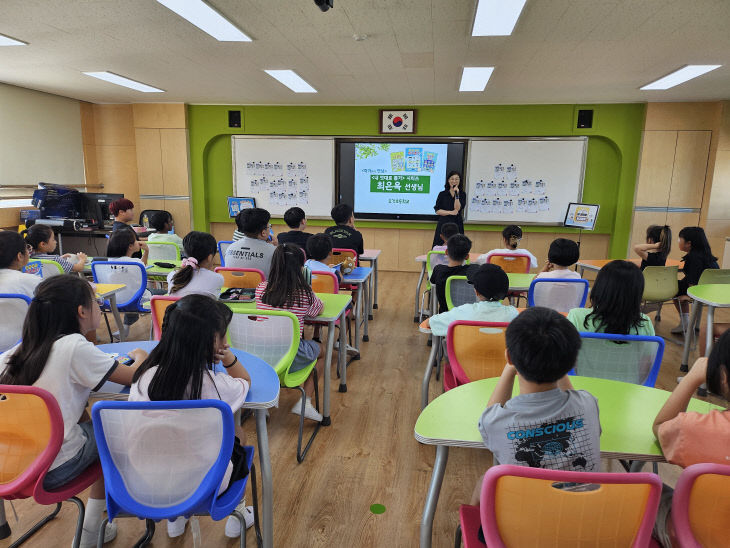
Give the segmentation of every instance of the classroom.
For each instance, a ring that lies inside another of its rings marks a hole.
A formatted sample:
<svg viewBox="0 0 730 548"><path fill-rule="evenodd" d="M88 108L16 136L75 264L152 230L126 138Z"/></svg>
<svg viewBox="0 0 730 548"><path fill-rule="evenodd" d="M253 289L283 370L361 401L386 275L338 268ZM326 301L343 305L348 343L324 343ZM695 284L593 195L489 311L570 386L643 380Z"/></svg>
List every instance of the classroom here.
<svg viewBox="0 0 730 548"><path fill-rule="evenodd" d="M730 3L722 1L476 0L221 0L7 1L0 8L0 548L23 546L401 546L725 546L730 503Z"/></svg>

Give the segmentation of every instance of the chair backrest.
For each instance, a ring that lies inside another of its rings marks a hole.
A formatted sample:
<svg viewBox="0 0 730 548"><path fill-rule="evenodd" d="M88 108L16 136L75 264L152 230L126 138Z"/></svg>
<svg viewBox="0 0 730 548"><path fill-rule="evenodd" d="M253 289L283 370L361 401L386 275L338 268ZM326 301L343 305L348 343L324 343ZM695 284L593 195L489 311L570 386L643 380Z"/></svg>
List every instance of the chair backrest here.
<svg viewBox="0 0 730 548"><path fill-rule="evenodd" d="M165 210L147 209L148 210L143 210L140 214L139 220L139 224L147 228L151 227L150 226L150 222L149 220L152 215L159 212L166 212Z"/></svg>
<svg viewBox="0 0 730 548"><path fill-rule="evenodd" d="M154 241L146 243L149 250L148 261L150 264L156 261L178 261L181 257L181 252L179 247L175 242Z"/></svg>
<svg viewBox="0 0 730 548"><path fill-rule="evenodd" d="M322 293L335 294L339 293L339 284L336 276L334 273L327 271L311 271L311 284L312 290L316 293Z"/></svg>
<svg viewBox="0 0 730 548"><path fill-rule="evenodd" d="M151 311L153 331L154 340L160 340L161 336L161 329L166 309L173 303L179 300L181 297L166 295L162 296L154 295L151 299Z"/></svg>
<svg viewBox="0 0 730 548"><path fill-rule="evenodd" d="M565 548L591 546L621 546L648 547L663 485L658 475L647 473L599 473L556 470L509 465L498 465L490 468L484 476L480 499L480 515L487 545L491 548L502 548L508 546L558 546Z"/></svg>
<svg viewBox="0 0 730 548"><path fill-rule="evenodd" d="M648 266L643 270L644 282L644 291L642 299L647 302L663 302L671 299L678 293L678 266Z"/></svg>
<svg viewBox="0 0 730 548"><path fill-rule="evenodd" d="M730 269L705 269L702 273L699 279L698 283L699 285L706 284L730 284Z"/></svg>
<svg viewBox="0 0 730 548"><path fill-rule="evenodd" d="M588 332L580 332L582 343L574 371L577 375L608 379L654 387L661 364L665 345L664 340L660 337L654 336L622 335Z"/></svg>
<svg viewBox="0 0 730 548"><path fill-rule="evenodd" d="M42 277L45 279L58 275L64 274L65 272L61 264L55 261L48 259L34 259L34 261L40 261L41 265L42 273Z"/></svg>
<svg viewBox="0 0 730 548"><path fill-rule="evenodd" d="M586 279L576 278L534 278L531 283L528 292L528 307L539 306L550 308L562 313L566 313L573 308L581 308L585 305L589 289L589 283Z"/></svg>
<svg viewBox="0 0 730 548"><path fill-rule="evenodd" d="M445 265L448 264L448 257L445 251L435 250L437 251L431 250L426 253L426 268L429 280L434 268L434 267L441 264Z"/></svg>
<svg viewBox="0 0 730 548"><path fill-rule="evenodd" d="M225 266L225 255L228 247L234 243L232 239L227 241L219 241L217 245L218 249L219 259L220 257L221 266Z"/></svg>
<svg viewBox="0 0 730 548"><path fill-rule="evenodd" d="M672 504L672 519L680 545L684 548L695 548L727 545L728 539L726 519L730 516L730 465L704 463L688 466L681 474L675 488Z"/></svg>
<svg viewBox="0 0 730 548"><path fill-rule="evenodd" d="M43 389L31 386L9 385L0 385L0 499L26 498L42 490L42 480L59 452L64 437L64 425L60 409L56 400L52 394Z"/></svg>
<svg viewBox="0 0 730 548"><path fill-rule="evenodd" d="M280 377L285 375L295 356L299 345L300 338L299 321L293 313L282 310L258 310L252 311L250 306L239 303L226 303L234 313L228 331L230 346L250 353L262 359L272 367Z"/></svg>
<svg viewBox="0 0 730 548"><path fill-rule="evenodd" d="M500 375L506 363L505 352L505 333L508 323L502 322L490 322L468 321L459 320L451 323L448 328L447 335L447 349L450 367L457 381L462 384L486 378L495 377Z"/></svg>
<svg viewBox="0 0 730 548"><path fill-rule="evenodd" d="M492 253L487 258L487 262L491 264L495 264L499 266L507 273L529 273L530 269L530 257L526 255L511 253Z"/></svg>
<svg viewBox="0 0 730 548"><path fill-rule="evenodd" d="M224 279L223 287L230 288L256 288L261 282L266 280L265 274L260 269L225 267L216 267L214 272L221 274Z"/></svg>
<svg viewBox="0 0 730 548"><path fill-rule="evenodd" d="M22 294L0 293L0 354L6 351L18 342L21 338L23 325L26 314L32 298Z"/></svg>
<svg viewBox="0 0 730 548"><path fill-rule="evenodd" d="M92 420L105 482L108 514L110 519L123 512L146 518L157 519L191 514L209 507L217 494L232 452L234 432L232 411L228 404L219 400L188 400L144 402L100 401L92 407Z"/></svg>
<svg viewBox="0 0 730 548"><path fill-rule="evenodd" d="M118 308L137 304L144 293L147 286L147 271L143 264L133 261L94 261L91 265L93 278L95 283L115 284L124 284L127 286L116 294L117 304Z"/></svg>
<svg viewBox="0 0 730 548"><path fill-rule="evenodd" d="M333 248L331 253L329 257L325 260L325 264L332 266L340 263L347 257L352 258L354 262L356 267L359 266L359 262L358 255L356 251L352 249L340 248Z"/></svg>
<svg viewBox="0 0 730 548"><path fill-rule="evenodd" d="M447 308L450 310L455 307L476 302L477 300L473 285L468 283L466 276L451 276L447 278L445 286L445 293Z"/></svg>
<svg viewBox="0 0 730 548"><path fill-rule="evenodd" d="M22 272L28 274L35 275L42 279L43 277L43 265L39 259L34 259L36 260L31 260L22 268Z"/></svg>

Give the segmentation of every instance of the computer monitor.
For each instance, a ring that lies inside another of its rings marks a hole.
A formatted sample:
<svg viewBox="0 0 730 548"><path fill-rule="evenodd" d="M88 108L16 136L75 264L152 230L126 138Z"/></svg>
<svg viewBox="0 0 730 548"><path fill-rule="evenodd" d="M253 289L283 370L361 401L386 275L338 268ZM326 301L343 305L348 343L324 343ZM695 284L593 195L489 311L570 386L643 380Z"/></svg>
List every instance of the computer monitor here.
<svg viewBox="0 0 730 548"><path fill-rule="evenodd" d="M595 204L569 203L564 222L564 226L586 230L593 230L596 222L599 209L599 205Z"/></svg>
<svg viewBox="0 0 730 548"><path fill-rule="evenodd" d="M100 193L84 193L87 202L89 213L89 218L95 220L98 227L109 226L113 223L113 216L109 209L109 205L113 202L124 197L124 194Z"/></svg>

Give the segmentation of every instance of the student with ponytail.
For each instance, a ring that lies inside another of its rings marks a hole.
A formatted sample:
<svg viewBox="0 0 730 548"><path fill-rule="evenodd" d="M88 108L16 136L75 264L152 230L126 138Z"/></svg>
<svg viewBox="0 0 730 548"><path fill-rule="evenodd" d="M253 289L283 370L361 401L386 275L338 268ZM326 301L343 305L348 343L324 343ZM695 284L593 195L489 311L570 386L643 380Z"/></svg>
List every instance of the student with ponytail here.
<svg viewBox="0 0 730 548"><path fill-rule="evenodd" d="M57 399L64 422L64 436L61 448L44 479L44 488L52 490L59 488L78 476L99 458L92 426L85 411L90 392L99 389L107 380L130 386L134 372L147 355L143 350L135 349L128 354L136 361L130 366L120 366L114 357L101 351L85 338L83 334L98 329L101 313L90 284L78 276L54 276L41 282L37 287L24 322L21 342L0 356L0 384L31 385L49 391ZM103 479L99 479L92 487L85 513L81 546L95 546L105 506ZM105 543L116 536L116 523L109 523L105 531Z"/></svg>
<svg viewBox="0 0 730 548"><path fill-rule="evenodd" d="M646 243L633 245L633 250L642 260L640 267L642 271L647 266L665 266L667 257L671 249L671 244L672 234L669 225L650 225L646 231Z"/></svg>
<svg viewBox="0 0 730 548"><path fill-rule="evenodd" d="M538 268L538 263L536 258L532 253L525 249L517 249L522 238L523 234L521 227L514 225L509 225L502 230L503 248L497 249L493 249L486 253L479 256L476 262L482 264L487 263L491 254L514 254L528 256L530 259L530 264L531 268Z"/></svg>
<svg viewBox="0 0 730 548"><path fill-rule="evenodd" d="M218 299L224 282L223 276L213 271L213 262L217 249L216 239L209 233L197 231L192 231L183 238L183 247L187 258L182 260L181 268L168 274L167 280L169 289L169 294L180 297L191 294L202 294Z"/></svg>
<svg viewBox="0 0 730 548"><path fill-rule="evenodd" d="M30 252L30 259L46 259L58 262L66 273L75 272L79 272L83 270L87 257L84 253L58 255L53 253L57 247L57 243L54 232L50 226L41 224L35 224L22 232L26 242L32 249Z"/></svg>

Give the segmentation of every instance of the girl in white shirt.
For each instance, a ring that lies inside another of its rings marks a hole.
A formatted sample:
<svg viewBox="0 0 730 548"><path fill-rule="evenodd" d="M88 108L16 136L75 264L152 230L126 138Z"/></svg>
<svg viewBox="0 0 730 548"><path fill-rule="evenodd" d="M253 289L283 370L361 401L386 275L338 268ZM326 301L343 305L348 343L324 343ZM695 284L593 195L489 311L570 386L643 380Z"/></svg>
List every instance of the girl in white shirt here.
<svg viewBox="0 0 730 548"><path fill-rule="evenodd" d="M493 249L486 253L479 256L476 262L482 264L488 262L490 255L497 254L513 254L529 256L531 268L538 268L538 263L536 257L526 249L518 249L519 242L521 241L523 235L522 230L518 225L508 225L502 232L504 248L498 249Z"/></svg>
<svg viewBox="0 0 730 548"><path fill-rule="evenodd" d="M226 343L226 332L233 313L227 306L208 296L192 294L185 297L167 307L160 341L134 375L129 401L158 401L219 399L228 403L234 413L239 410L245 401L250 385L250 376ZM183 534L187 520L182 516L173 522L168 521L168 535L174 538ZM225 532L228 537L235 538L241 535L239 521L231 515L227 522ZM253 510L242 501L236 509L245 516L246 528L253 524ZM214 364L220 361L226 369L225 373L214 371ZM230 465L220 491L227 489L231 466ZM237 434L245 445L245 435L238 429ZM191 448L191 458L194 458L194 448Z"/></svg>
<svg viewBox="0 0 730 548"><path fill-rule="evenodd" d="M202 294L218 299L224 282L223 276L213 271L213 262L217 249L217 243L214 237L209 233L197 231L192 231L183 238L183 246L187 257L181 261L181 268L167 275L167 279L170 295L182 297L191 294Z"/></svg>
<svg viewBox="0 0 730 548"><path fill-rule="evenodd" d="M107 247L107 255L110 261L118 260L127 261L140 262L146 266L149 251L146 243L138 240L135 233L130 227L121 229L114 231L110 237ZM131 256L141 250L143 258L139 259Z"/></svg>
<svg viewBox="0 0 730 548"><path fill-rule="evenodd" d="M128 386L136 369L147 355L144 351L138 349L128 353L135 361L131 367L120 366L114 357L101 351L85 338L83 334L98 329L101 313L90 284L78 276L54 276L41 282L29 307L23 329L22 341L0 357L0 384L31 385L47 390L56 398L60 408L64 425L64 438L59 452L43 480L45 489L57 489L77 477L99 459L92 426L85 411L90 392L99 388L108 380ZM95 546L105 506L103 478L92 485L84 519L81 546ZM116 536L116 523L109 523L105 532L105 543Z"/></svg>
<svg viewBox="0 0 730 548"><path fill-rule="evenodd" d="M0 231L0 292L21 294L32 298L36 287L42 280L39 276L23 273L22 270L30 260L29 249L20 233L9 231Z"/></svg>

